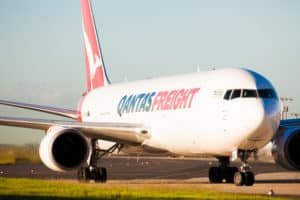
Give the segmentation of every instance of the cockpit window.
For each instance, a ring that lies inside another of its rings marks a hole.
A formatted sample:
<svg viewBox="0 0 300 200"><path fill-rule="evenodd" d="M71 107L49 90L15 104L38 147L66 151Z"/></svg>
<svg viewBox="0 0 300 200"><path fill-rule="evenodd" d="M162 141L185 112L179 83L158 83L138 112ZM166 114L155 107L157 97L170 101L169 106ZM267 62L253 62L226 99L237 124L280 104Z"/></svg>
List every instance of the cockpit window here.
<svg viewBox="0 0 300 200"><path fill-rule="evenodd" d="M244 89L242 92L242 97L249 98L253 97L257 97L257 91L255 90Z"/></svg>
<svg viewBox="0 0 300 200"><path fill-rule="evenodd" d="M226 100L229 100L230 98L230 97L232 90L227 90L224 96L225 101Z"/></svg>
<svg viewBox="0 0 300 200"><path fill-rule="evenodd" d="M275 92L273 90L269 89L259 89L258 92L259 97L264 98L275 98L276 96Z"/></svg>
<svg viewBox="0 0 300 200"><path fill-rule="evenodd" d="M239 89L235 89L237 90L234 90L232 94L231 99L238 98L241 96L241 90Z"/></svg>
<svg viewBox="0 0 300 200"><path fill-rule="evenodd" d="M257 89L259 90L251 89L233 89L235 90L230 89L226 91L223 98L226 100L231 100L237 98L258 98L256 97L263 98L268 98L266 99L274 98L278 98L276 92L272 89Z"/></svg>

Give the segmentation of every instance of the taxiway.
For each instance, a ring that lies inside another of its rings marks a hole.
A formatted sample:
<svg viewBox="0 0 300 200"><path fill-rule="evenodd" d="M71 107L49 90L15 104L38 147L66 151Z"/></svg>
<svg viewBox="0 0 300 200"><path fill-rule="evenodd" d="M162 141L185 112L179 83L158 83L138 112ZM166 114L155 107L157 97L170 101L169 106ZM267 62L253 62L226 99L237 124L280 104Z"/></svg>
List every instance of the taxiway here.
<svg viewBox="0 0 300 200"><path fill-rule="evenodd" d="M120 183L135 184L202 184L205 188L234 193L244 193L267 194L272 191L274 195L295 196L300 196L300 172L288 171L271 162L256 162L251 163L253 170L256 175L256 182L254 186L250 187L238 187L231 184L210 184L207 177L209 166L217 164L216 160L210 159L182 159L166 158L136 157L108 157L100 161L102 166L107 167L108 175L108 183L116 184ZM76 171L61 173L54 172L48 169L43 164L17 164L13 165L0 165L0 177L13 177L24 178L47 179L76 179ZM234 163L232 164L238 166L240 163Z"/></svg>

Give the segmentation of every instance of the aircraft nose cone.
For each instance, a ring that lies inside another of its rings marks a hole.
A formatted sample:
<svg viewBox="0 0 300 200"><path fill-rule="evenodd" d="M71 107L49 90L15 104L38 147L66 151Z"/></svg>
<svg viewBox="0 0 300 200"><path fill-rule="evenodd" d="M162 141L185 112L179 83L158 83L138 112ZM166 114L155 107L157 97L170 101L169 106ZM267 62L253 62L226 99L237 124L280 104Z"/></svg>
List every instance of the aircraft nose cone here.
<svg viewBox="0 0 300 200"><path fill-rule="evenodd" d="M250 116L250 121L249 126L251 127L249 133L248 141L253 142L256 147L260 143L264 143L271 139L276 132L278 128L280 121L280 114L278 105L276 101L272 100L265 100L261 99L263 100L257 101L256 105L253 105L252 109Z"/></svg>
<svg viewBox="0 0 300 200"><path fill-rule="evenodd" d="M235 113L235 117L234 119L235 123L231 124L232 128L234 131L237 146L241 149L257 149L263 146L270 141L276 132L278 128L280 120L280 114L278 104L276 100L254 99L250 99L242 102L233 113Z"/></svg>
<svg viewBox="0 0 300 200"><path fill-rule="evenodd" d="M260 103L262 102L256 102L249 107L248 119L248 124L247 122L248 127L247 127L250 132L254 132L261 127L262 123L263 124L266 117L266 112L265 114L264 106Z"/></svg>

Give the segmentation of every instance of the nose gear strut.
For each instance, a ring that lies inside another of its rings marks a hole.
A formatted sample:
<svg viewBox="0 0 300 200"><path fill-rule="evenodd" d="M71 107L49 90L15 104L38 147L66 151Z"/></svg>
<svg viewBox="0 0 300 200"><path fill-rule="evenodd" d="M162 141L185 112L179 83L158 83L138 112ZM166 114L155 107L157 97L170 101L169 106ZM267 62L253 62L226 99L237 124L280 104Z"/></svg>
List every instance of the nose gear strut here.
<svg viewBox="0 0 300 200"><path fill-rule="evenodd" d="M241 159L242 163L242 164L239 170L234 175L234 181L235 185L240 186L244 185L248 186L252 186L255 182L255 176L253 172L251 171L251 167L248 163L247 161L248 159L251 155L253 151L245 150L238 150L238 157Z"/></svg>

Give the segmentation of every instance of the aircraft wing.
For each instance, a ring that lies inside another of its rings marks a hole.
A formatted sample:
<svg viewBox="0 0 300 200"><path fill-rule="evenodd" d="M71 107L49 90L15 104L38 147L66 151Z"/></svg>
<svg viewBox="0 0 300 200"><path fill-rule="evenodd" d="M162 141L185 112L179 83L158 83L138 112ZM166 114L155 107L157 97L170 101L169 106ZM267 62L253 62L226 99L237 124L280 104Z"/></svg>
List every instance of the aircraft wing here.
<svg viewBox="0 0 300 200"><path fill-rule="evenodd" d="M77 119L78 118L77 111L69 109L59 108L47 106L41 105L37 105L33 104L23 103L11 101L0 100L0 105L3 105L15 107L32 110L47 113L52 114L69 118L73 119Z"/></svg>
<svg viewBox="0 0 300 200"><path fill-rule="evenodd" d="M296 118L298 119L291 119L281 120L280 125L281 126L285 127L289 127L293 126L295 127L300 126L300 118Z"/></svg>
<svg viewBox="0 0 300 200"><path fill-rule="evenodd" d="M117 142L123 143L140 144L146 139L150 137L149 131L146 127L141 124L125 123L121 123L91 122L62 121L54 120L42 119L20 118L4 117L0 117L0 125L18 127L37 129L44 130L48 130L52 126L57 126L65 128L73 128L81 131L85 136L96 139L102 139Z"/></svg>

